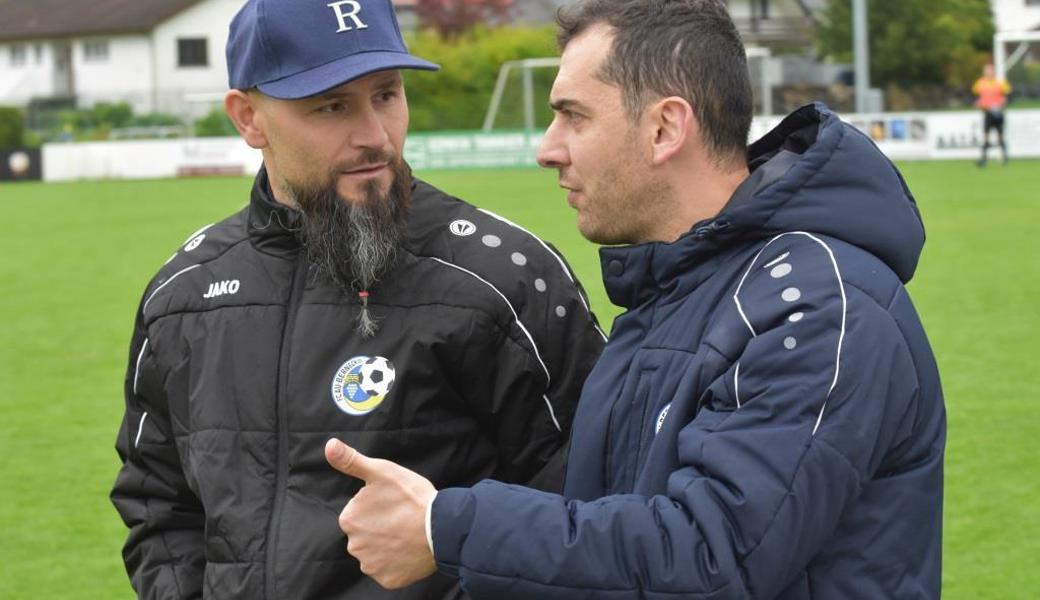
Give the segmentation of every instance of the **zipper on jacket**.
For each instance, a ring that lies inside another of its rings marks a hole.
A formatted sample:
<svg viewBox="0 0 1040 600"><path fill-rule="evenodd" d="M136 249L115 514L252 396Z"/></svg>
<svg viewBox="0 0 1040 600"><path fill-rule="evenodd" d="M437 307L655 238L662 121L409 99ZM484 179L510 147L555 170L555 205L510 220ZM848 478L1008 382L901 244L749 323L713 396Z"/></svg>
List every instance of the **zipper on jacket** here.
<svg viewBox="0 0 1040 600"><path fill-rule="evenodd" d="M719 219L694 229L694 234L698 239L702 239L720 232L724 231L730 227L730 223L724 219Z"/></svg>
<svg viewBox="0 0 1040 600"><path fill-rule="evenodd" d="M289 396L288 389L288 376L291 351L291 342L300 300L305 288L307 271L305 256L301 250L295 262L280 350L276 398L276 417L277 439L276 449L277 465L274 500L268 528L265 563L265 597L269 600L279 600L276 591L276 569L279 523L284 504L285 488L288 475L288 426L287 421Z"/></svg>

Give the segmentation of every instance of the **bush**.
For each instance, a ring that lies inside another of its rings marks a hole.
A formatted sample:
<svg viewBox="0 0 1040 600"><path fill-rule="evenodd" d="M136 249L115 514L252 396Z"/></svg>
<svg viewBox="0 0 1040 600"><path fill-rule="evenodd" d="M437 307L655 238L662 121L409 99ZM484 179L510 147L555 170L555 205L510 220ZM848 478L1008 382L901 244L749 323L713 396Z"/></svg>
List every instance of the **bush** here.
<svg viewBox="0 0 1040 600"><path fill-rule="evenodd" d="M0 107L0 148L21 146L23 144L24 128L24 118L21 112L17 108L9 107Z"/></svg>
<svg viewBox="0 0 1040 600"><path fill-rule="evenodd" d="M220 137L237 136L238 133L225 111L221 108L214 108L205 116L195 121L194 126L194 134L198 137Z"/></svg>
<svg viewBox="0 0 1040 600"><path fill-rule="evenodd" d="M162 127L183 126L184 122L178 117L174 115L163 113L148 113L146 114L133 116L128 122L126 126L131 127Z"/></svg>
<svg viewBox="0 0 1040 600"><path fill-rule="evenodd" d="M61 112L62 119L66 124L70 124L75 131L85 131L97 129L103 129L108 130L128 126L133 114L132 107L127 103L118 103L114 104L101 102L88 109L68 110Z"/></svg>
<svg viewBox="0 0 1040 600"><path fill-rule="evenodd" d="M133 128L151 128L184 126L183 121L178 116L162 113L149 113L135 116L129 103L106 103L102 102L86 109L68 109L59 111L56 119L49 120L50 126L42 134L43 139L78 140L108 140L114 131L118 132Z"/></svg>
<svg viewBox="0 0 1040 600"><path fill-rule="evenodd" d="M1018 98L1033 97L1040 97L1040 62L1035 62L1029 63L1025 61L1021 61L1006 75L1013 88L1013 95Z"/></svg>
<svg viewBox="0 0 1040 600"><path fill-rule="evenodd" d="M501 65L510 60L559 56L553 26L540 27L496 28L477 27L467 31L454 40L444 40L434 31L422 31L412 37L409 44L410 50L416 55L441 65L440 72L405 71L407 93L411 110L411 131L463 129L479 129L482 125ZM517 128L523 126L520 75L515 73L515 81L510 81L495 128ZM550 69L535 71L535 87L536 125L546 126L551 118L547 98L555 72Z"/></svg>

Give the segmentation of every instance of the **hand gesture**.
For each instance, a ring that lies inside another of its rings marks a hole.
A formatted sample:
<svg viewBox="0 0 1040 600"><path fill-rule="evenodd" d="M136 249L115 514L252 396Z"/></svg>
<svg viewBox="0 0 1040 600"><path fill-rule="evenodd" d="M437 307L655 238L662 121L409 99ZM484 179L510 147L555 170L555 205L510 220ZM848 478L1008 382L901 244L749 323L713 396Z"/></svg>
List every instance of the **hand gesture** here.
<svg viewBox="0 0 1040 600"><path fill-rule="evenodd" d="M325 455L330 465L342 473L363 480L366 484L347 504L339 516L339 526L348 538L347 551L359 560L361 571L374 579L386 589L396 589L409 585L434 573L436 568L426 537L425 521L427 506L437 492L432 483L420 475L393 462L367 457L333 437L325 446Z"/></svg>

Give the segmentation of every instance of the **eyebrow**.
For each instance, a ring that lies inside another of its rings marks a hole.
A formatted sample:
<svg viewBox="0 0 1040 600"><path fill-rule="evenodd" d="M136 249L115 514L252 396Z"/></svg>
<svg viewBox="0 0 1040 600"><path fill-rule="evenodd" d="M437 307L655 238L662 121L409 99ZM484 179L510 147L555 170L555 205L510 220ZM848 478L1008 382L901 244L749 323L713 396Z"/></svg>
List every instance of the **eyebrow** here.
<svg viewBox="0 0 1040 600"><path fill-rule="evenodd" d="M337 91L334 89L318 95L313 98L317 101L321 101L341 99L349 99L359 94L357 92L349 91ZM379 90L383 90L403 84L403 79L399 73L387 75L376 83L374 87Z"/></svg>
<svg viewBox="0 0 1040 600"><path fill-rule="evenodd" d="M557 112L570 109L588 110L588 108L580 102L573 99L564 98L550 102L550 107Z"/></svg>

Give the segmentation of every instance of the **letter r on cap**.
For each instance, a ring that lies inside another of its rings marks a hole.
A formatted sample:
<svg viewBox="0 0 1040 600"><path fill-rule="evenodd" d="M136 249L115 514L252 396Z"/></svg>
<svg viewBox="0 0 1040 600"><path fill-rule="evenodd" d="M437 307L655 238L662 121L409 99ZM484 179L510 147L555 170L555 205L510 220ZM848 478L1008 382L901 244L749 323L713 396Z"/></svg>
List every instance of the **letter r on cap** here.
<svg viewBox="0 0 1040 600"><path fill-rule="evenodd" d="M340 0L326 5L333 10L339 23L338 33L353 30L346 22L348 18L352 21L357 29L366 29L368 26L360 20L359 14L362 9L360 3L356 0ZM349 6L349 12L344 12L343 5Z"/></svg>

